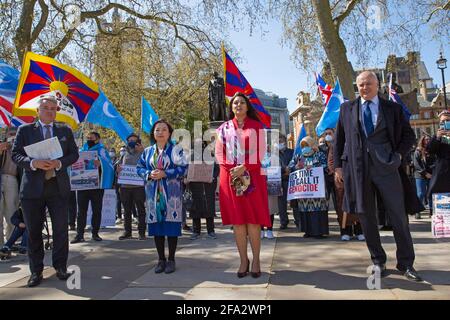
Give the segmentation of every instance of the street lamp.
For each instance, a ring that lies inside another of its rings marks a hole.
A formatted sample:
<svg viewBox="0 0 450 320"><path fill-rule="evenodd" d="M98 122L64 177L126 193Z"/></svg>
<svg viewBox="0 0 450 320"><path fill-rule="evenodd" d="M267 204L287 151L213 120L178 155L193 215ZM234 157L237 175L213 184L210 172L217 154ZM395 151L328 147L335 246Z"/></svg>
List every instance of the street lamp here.
<svg viewBox="0 0 450 320"><path fill-rule="evenodd" d="M444 69L448 68L447 67L446 62L447 64L447 59L444 58L441 50L440 55L440 57L436 62L438 69L440 69L442 74L443 91L444 95L444 101L445 109L448 110L446 92L445 80L444 73Z"/></svg>

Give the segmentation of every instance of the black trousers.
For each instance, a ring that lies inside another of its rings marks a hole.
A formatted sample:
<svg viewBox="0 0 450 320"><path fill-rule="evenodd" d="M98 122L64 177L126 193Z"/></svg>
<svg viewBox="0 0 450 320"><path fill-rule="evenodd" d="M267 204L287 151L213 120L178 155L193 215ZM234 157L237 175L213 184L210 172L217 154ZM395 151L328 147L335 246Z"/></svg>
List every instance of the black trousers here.
<svg viewBox="0 0 450 320"><path fill-rule="evenodd" d="M125 233L132 235L132 212L134 207L137 211L138 219L138 229L139 235L145 235L146 225L145 217L146 219L145 204L146 196L144 187L128 188L120 187L120 195L122 203L124 207L124 216L125 220L124 223Z"/></svg>
<svg viewBox="0 0 450 320"><path fill-rule="evenodd" d="M92 225L92 235L98 234L100 228L102 213L102 206L104 191L104 189L94 189L92 190L85 190L77 191L78 210L77 225L77 237L83 237L87 221L87 213L89 204L89 200L91 202L92 212L91 227Z"/></svg>
<svg viewBox="0 0 450 320"><path fill-rule="evenodd" d="M68 206L68 220L69 226L75 226L77 214L77 206L76 191L71 191L70 194L68 201L69 201Z"/></svg>
<svg viewBox="0 0 450 320"><path fill-rule="evenodd" d="M206 222L207 229L207 233L210 233L215 231L214 224L214 217L207 217L209 218L205 218ZM193 232L196 233L200 234L201 232L201 218L193 218Z"/></svg>
<svg viewBox="0 0 450 320"><path fill-rule="evenodd" d="M45 254L42 233L46 216L46 207L48 209L52 225L51 232L53 240L52 260L52 264L55 269L66 268L67 264L69 246L68 239L68 221L67 217L68 207L68 194L60 194L57 183L56 178L45 182L44 191L44 195L39 199L21 199L24 219L28 234L28 251L30 272L42 272L44 268L43 262Z"/></svg>
<svg viewBox="0 0 450 320"><path fill-rule="evenodd" d="M364 197L365 212L359 215L362 228L371 257L373 264L386 263L386 253L382 247L378 228L376 198L376 190L378 191L384 205L386 214L389 218L392 227L397 249L396 254L398 266L402 268L412 267L414 262L415 256L412 239L410 232L408 219L405 210L403 189L400 177L397 171L385 176L371 174L372 170L370 170L371 165L369 165L368 176Z"/></svg>
<svg viewBox="0 0 450 320"><path fill-rule="evenodd" d="M282 180L282 186L283 194L279 196L278 197L278 212L280 220L280 225L285 226L287 226L289 222L289 219L287 211L287 198L288 184L288 180Z"/></svg>
<svg viewBox="0 0 450 320"><path fill-rule="evenodd" d="M120 196L120 188L118 187L115 188L116 194L116 218L122 218L122 204Z"/></svg>

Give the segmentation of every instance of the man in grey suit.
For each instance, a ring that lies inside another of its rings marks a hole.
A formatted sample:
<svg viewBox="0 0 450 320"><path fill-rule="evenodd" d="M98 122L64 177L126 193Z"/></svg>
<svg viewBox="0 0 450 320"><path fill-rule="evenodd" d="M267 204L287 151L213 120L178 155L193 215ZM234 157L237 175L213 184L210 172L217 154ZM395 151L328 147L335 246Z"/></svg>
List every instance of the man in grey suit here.
<svg viewBox="0 0 450 320"><path fill-rule="evenodd" d="M413 267L415 255L407 217L405 210L404 193L399 171L402 157L406 156L415 141L415 135L403 113L402 107L398 104L383 99L378 96L378 80L376 74L365 70L357 78L357 85L360 97L355 100L346 102L341 106L334 148L335 173L339 182L343 180L345 189L343 211L351 213L358 213L374 267L374 272L379 271L382 277L386 275L386 254L381 245L376 215L376 201L375 190L379 191L387 213L391 221L397 248L397 269L403 273L408 280L421 281L420 277Z"/></svg>
<svg viewBox="0 0 450 320"><path fill-rule="evenodd" d="M53 251L52 259L57 277L61 280L66 280L70 275L67 271L68 247L68 222L67 213L68 197L70 193L70 182L67 170L79 157L78 150L74 140L72 130L64 124L55 122L56 114L59 109L56 98L51 95L45 95L40 97L38 110L39 120L34 123L20 126L12 150L13 161L20 167L24 169L20 190L20 196L25 223L29 234L28 246L30 270L32 274L28 282L29 288L39 285L43 279L42 273L44 268L43 261L45 255L42 234L43 225L46 218L46 208L48 208L52 223ZM63 152L63 156L55 160L48 160L32 159L26 153L23 147L57 136Z"/></svg>

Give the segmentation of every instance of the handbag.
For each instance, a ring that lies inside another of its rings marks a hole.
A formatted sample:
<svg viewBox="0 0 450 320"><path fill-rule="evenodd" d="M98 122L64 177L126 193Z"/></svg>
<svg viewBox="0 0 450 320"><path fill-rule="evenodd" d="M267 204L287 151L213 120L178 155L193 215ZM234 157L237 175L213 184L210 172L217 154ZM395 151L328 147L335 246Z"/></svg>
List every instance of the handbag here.
<svg viewBox="0 0 450 320"><path fill-rule="evenodd" d="M189 211L190 210L192 209L193 205L193 200L192 193L189 188L186 188L183 194L182 198L182 202L185 209Z"/></svg>

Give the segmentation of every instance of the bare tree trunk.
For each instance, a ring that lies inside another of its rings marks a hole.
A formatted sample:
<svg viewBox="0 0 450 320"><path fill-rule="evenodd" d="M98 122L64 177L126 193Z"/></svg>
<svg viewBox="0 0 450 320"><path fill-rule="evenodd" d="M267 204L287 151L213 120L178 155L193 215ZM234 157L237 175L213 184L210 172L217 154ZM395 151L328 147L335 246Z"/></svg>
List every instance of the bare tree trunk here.
<svg viewBox="0 0 450 320"><path fill-rule="evenodd" d="M22 64L24 56L26 52L31 50L31 35L32 25L34 13L34 7L37 0L28 0L23 2L22 10L20 18L20 22L15 34L14 38L14 42L16 50L20 64Z"/></svg>
<svg viewBox="0 0 450 320"><path fill-rule="evenodd" d="M339 35L339 27L334 22L331 13L330 5L328 0L313 0L312 2L316 13L321 42L325 50L328 60L330 64L332 73L335 78L338 77L340 82L343 93L346 98L351 99L355 97L353 85L353 76L351 67L346 54L346 48L343 41Z"/></svg>

